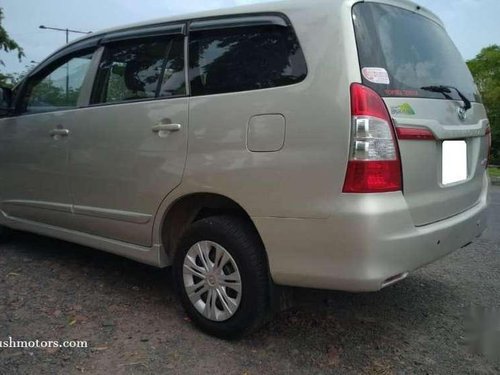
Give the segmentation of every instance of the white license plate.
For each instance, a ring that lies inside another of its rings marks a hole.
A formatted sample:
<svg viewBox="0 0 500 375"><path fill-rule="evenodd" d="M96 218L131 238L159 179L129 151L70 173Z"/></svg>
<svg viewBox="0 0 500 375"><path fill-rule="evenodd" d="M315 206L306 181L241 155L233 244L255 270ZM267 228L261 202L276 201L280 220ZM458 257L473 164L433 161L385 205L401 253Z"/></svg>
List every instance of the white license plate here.
<svg viewBox="0 0 500 375"><path fill-rule="evenodd" d="M442 145L442 185L448 185L467 180L467 143L464 141L444 141Z"/></svg>

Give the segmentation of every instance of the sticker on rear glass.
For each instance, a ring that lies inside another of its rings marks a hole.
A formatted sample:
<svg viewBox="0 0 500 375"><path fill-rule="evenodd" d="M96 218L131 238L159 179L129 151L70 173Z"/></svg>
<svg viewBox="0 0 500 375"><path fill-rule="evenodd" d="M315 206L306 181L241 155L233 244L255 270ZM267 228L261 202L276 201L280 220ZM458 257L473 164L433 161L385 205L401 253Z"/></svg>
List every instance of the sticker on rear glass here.
<svg viewBox="0 0 500 375"><path fill-rule="evenodd" d="M362 73L364 77L364 78L373 83L389 85L390 84L390 80L389 75L386 69L382 68L378 68L368 67L362 69Z"/></svg>

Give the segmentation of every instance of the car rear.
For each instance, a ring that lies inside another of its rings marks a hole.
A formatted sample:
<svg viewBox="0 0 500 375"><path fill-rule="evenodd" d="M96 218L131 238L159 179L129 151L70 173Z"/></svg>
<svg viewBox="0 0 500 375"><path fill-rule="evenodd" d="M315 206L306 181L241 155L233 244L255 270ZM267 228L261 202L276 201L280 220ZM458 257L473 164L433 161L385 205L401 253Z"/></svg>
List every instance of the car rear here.
<svg viewBox="0 0 500 375"><path fill-rule="evenodd" d="M334 94L335 101L346 93L350 98L350 118L336 118L334 130L339 137L343 129L350 129L344 170L334 172L343 182L342 190L334 194L330 217L325 220L287 220L276 218L256 218L255 222L268 249L273 279L280 284L352 291L376 291L402 280L411 272L469 244L485 230L489 182L486 169L491 141L489 123L476 86L464 61L438 18L427 10L411 2L390 0L370 1L344 1L351 13L342 16L343 40L352 41L352 49L345 43L349 83ZM287 233L286 237L276 234Z"/></svg>
<svg viewBox="0 0 500 375"><path fill-rule="evenodd" d="M355 82L350 86L352 121L350 151L343 193L364 201L367 206L360 205L360 222L366 222L370 229L366 231L368 246L365 250L366 273L379 272L377 283L380 289L402 279L411 271L468 244L484 230L486 223L484 212L487 202L488 183L487 168L491 137L489 124L484 107L470 71L440 21L427 10L406 1L396 2L365 1L353 5L352 14L359 61L360 82ZM395 193L393 201L388 200L385 207L374 204L381 195ZM378 219L369 209L376 206L378 211ZM400 233L393 231L399 227Z"/></svg>
<svg viewBox="0 0 500 375"><path fill-rule="evenodd" d="M489 122L476 86L470 73L460 54L439 22L427 16L416 5L414 10L373 2L363 2L353 6L353 17L363 86L379 96L383 100L397 139L395 146L399 152L402 176L398 190L402 190L416 227L423 226L452 217L473 207L479 203L487 165L490 140ZM367 143L377 150L377 145L373 139L365 139ZM376 135L367 134L368 138L376 138Z"/></svg>

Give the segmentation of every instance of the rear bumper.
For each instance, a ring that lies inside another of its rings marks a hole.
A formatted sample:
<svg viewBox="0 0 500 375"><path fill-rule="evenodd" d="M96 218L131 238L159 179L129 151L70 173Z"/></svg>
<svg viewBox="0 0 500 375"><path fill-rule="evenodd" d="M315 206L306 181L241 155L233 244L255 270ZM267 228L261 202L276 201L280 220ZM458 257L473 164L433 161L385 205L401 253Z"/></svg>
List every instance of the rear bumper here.
<svg viewBox="0 0 500 375"><path fill-rule="evenodd" d="M480 200L476 206L451 218L424 227L415 227L402 193L393 193L369 195L342 195L335 206L331 217L325 220L274 218L253 218L267 248L272 278L277 284L294 286L359 292L381 290L395 276L405 274L433 262L466 245L481 235L486 228L487 218L486 213L489 181L485 175L485 181Z"/></svg>

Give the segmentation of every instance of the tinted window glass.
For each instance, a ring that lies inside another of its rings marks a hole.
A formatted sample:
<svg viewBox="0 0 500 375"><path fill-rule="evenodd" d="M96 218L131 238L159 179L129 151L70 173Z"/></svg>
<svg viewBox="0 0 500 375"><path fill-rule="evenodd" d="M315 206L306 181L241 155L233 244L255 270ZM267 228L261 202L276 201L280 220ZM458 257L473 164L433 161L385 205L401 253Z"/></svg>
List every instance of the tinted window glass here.
<svg viewBox="0 0 500 375"><path fill-rule="evenodd" d="M92 103L108 103L155 98L159 96L163 97L185 95L183 37L173 38L163 38L158 39L136 40L121 42L108 47L99 68L95 95Z"/></svg>
<svg viewBox="0 0 500 375"><path fill-rule="evenodd" d="M305 59L296 37L290 28L279 26L261 26L257 27L249 27L192 32L190 39L190 75L192 95L203 95L261 89L292 84L302 81L305 77L307 72Z"/></svg>
<svg viewBox="0 0 500 375"><path fill-rule="evenodd" d="M387 76L381 78L385 83L372 83L364 76L364 83L377 91L383 96L404 96L434 98L444 98L442 94L421 90L424 86L440 85L455 86L460 90L472 101L479 101L480 99L472 77L462 57L444 29L433 21L416 13L392 6L373 3L361 3L354 7L354 21L358 46L361 68L383 68L388 72L390 84L387 84ZM455 99L460 99L456 93L451 92Z"/></svg>
<svg viewBox="0 0 500 375"><path fill-rule="evenodd" d="M26 96L24 100L24 112L35 113L76 108L81 88L91 62L92 54L85 54L87 55L72 58L49 72L33 78L28 83L28 88Z"/></svg>
<svg viewBox="0 0 500 375"><path fill-rule="evenodd" d="M164 70L162 79L162 83L159 94L160 97L164 97L182 95L186 95L186 84L184 50L184 37L179 37L174 40L169 53Z"/></svg>

